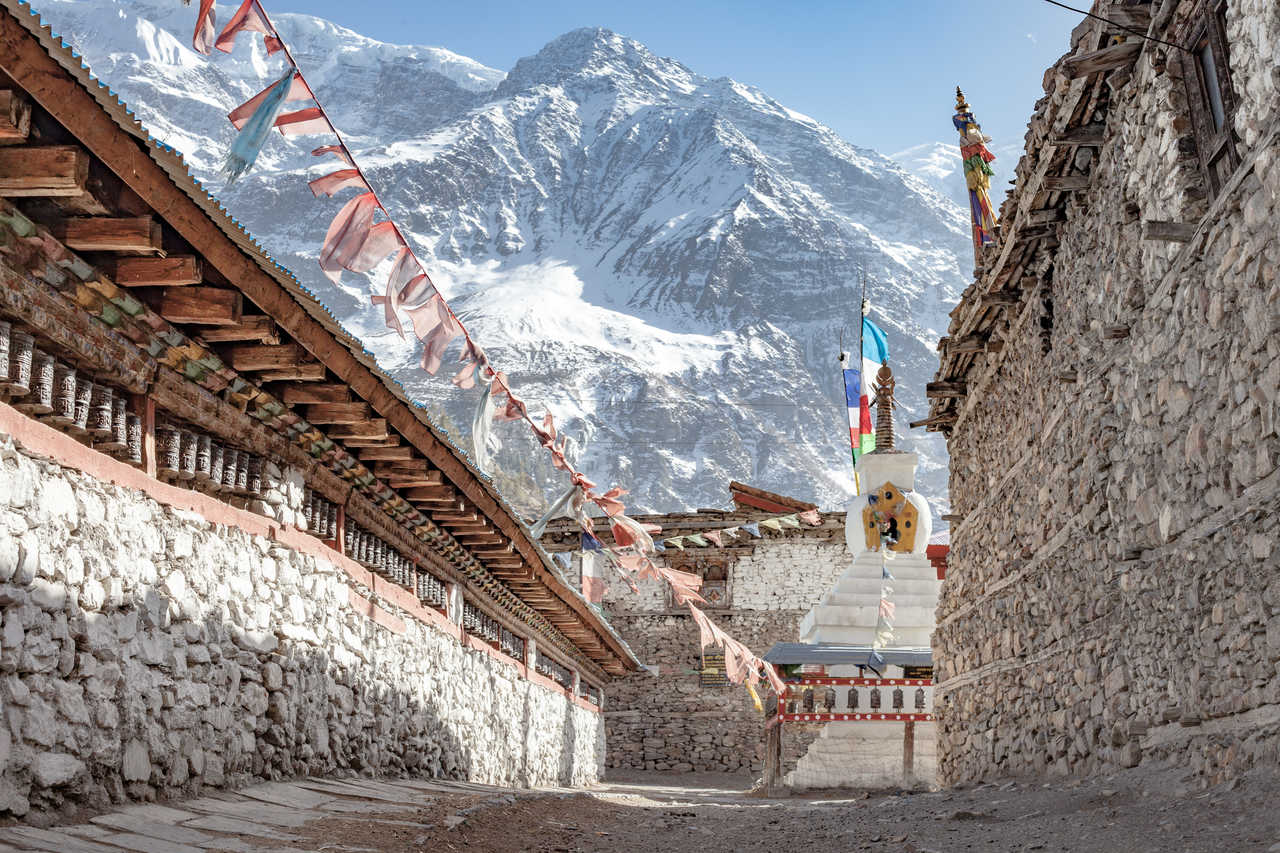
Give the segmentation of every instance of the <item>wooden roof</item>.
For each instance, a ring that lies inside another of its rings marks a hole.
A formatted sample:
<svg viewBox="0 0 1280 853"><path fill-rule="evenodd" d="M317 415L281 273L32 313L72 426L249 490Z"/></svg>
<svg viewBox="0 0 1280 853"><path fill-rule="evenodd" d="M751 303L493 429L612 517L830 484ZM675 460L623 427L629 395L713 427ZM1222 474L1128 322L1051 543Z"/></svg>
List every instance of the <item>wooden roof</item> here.
<svg viewBox="0 0 1280 853"><path fill-rule="evenodd" d="M384 526L428 547L474 597L487 599L535 629L541 647L559 648L591 673L621 675L640 666L619 636L560 575L491 483L429 420L331 313L266 253L191 176L180 154L151 137L118 99L92 77L79 58L17 0L0 0L0 88L21 93L36 106L27 115L0 109L0 195L17 199L22 212L68 249L81 254L94 269L94 281L78 289L92 301L128 306L131 317L146 317L169 348L164 362L308 452L328 479L344 483L381 512Z"/></svg>
<svg viewBox="0 0 1280 853"><path fill-rule="evenodd" d="M729 485L731 496L736 506L743 509L785 513L795 511L806 511L816 509L817 505L781 495L731 480Z"/></svg>
<svg viewBox="0 0 1280 853"><path fill-rule="evenodd" d="M1150 44L1105 22L1089 17L1072 31L1071 48L1045 75L1045 97L1039 101L1027 128L1025 153L1017 164L1015 184L1002 205L997 245L986 249L971 284L952 313L948 335L938 342L940 369L925 391L930 405L928 417L909 425L949 434L980 395L977 390L993 377L1002 356L1005 331L1027 320L1027 313L1039 310L1043 272L1050 266L1058 246L1058 230L1067 219L1069 202L1090 187L1095 150L1111 135L1105 122L1112 91L1128 83L1137 59ZM1163 28L1165 21L1152 21L1150 3L1095 3L1098 13L1118 24L1141 30ZM1145 223L1147 236L1173 223ZM1169 14L1175 4L1165 3L1161 14ZM1119 44L1110 44L1114 37L1127 38Z"/></svg>

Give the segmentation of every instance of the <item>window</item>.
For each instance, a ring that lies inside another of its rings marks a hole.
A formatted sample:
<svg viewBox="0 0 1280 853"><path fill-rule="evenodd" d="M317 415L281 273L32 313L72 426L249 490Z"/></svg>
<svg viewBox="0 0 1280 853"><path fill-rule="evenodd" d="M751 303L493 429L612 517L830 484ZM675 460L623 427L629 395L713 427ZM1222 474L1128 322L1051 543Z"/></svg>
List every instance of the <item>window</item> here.
<svg viewBox="0 0 1280 853"><path fill-rule="evenodd" d="M1189 37L1182 41L1188 51L1182 55L1184 78L1199 157L1211 196L1218 194L1240 162L1232 123L1236 102L1230 74L1226 34L1226 0L1204 0L1190 21Z"/></svg>

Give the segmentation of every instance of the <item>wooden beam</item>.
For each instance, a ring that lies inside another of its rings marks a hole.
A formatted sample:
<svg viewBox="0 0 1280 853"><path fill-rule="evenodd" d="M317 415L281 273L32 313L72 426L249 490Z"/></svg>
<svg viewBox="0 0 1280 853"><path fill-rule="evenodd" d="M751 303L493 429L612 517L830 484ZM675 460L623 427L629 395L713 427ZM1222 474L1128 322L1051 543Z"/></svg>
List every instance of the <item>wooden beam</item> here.
<svg viewBox="0 0 1280 853"><path fill-rule="evenodd" d="M412 447L384 447L382 448L371 448L360 451L358 457L360 461L365 462L376 460L408 460L413 458L415 452Z"/></svg>
<svg viewBox="0 0 1280 853"><path fill-rule="evenodd" d="M374 474L381 476L406 475L415 475L431 480L431 484L438 484L443 482L443 476L441 472L432 468L426 459L417 459L375 463L373 467Z"/></svg>
<svg viewBox="0 0 1280 853"><path fill-rule="evenodd" d="M1012 306L1019 304L1022 299L1022 295L1019 291L1009 290L1000 290L982 295L980 299L980 304L984 307Z"/></svg>
<svg viewBox="0 0 1280 853"><path fill-rule="evenodd" d="M482 521L481 516L473 512L445 512L433 514L433 520L439 523L446 523L453 522L464 523Z"/></svg>
<svg viewBox="0 0 1280 853"><path fill-rule="evenodd" d="M1143 222L1142 229L1143 240L1175 242L1184 243L1189 242L1194 235L1196 228L1195 224L1178 222L1148 220Z"/></svg>
<svg viewBox="0 0 1280 853"><path fill-rule="evenodd" d="M346 403L351 401L351 392L349 386L339 383L326 383L291 386L284 388L282 394L283 402L292 405L314 403Z"/></svg>
<svg viewBox="0 0 1280 853"><path fill-rule="evenodd" d="M335 424L327 428L326 432L330 438L339 439L357 438L361 439L386 438L389 433L387 421L381 418L371 418L363 422L343 424Z"/></svg>
<svg viewBox="0 0 1280 853"><path fill-rule="evenodd" d="M952 354L984 352L989 338L986 333L975 333L949 340L946 347L946 351Z"/></svg>
<svg viewBox="0 0 1280 853"><path fill-rule="evenodd" d="M963 397L967 395L967 383L963 381L937 381L926 384L926 397L935 399Z"/></svg>
<svg viewBox="0 0 1280 853"><path fill-rule="evenodd" d="M89 166L89 158L86 152L78 146L25 146L0 148L0 197L45 197L78 196L85 192Z"/></svg>
<svg viewBox="0 0 1280 853"><path fill-rule="evenodd" d="M443 485L431 486L417 487L406 489L404 493L405 499L410 501L421 500L440 500L451 499L455 494L454 490L451 486Z"/></svg>
<svg viewBox="0 0 1280 853"><path fill-rule="evenodd" d="M260 315L242 316L237 325L201 330L198 334L205 343L212 343L250 341L271 345L280 344L279 331L271 317Z"/></svg>
<svg viewBox="0 0 1280 853"><path fill-rule="evenodd" d="M423 487L436 485L439 481L422 474L401 474L393 473L383 477L391 487L399 489L403 488L418 487Z"/></svg>
<svg viewBox="0 0 1280 853"><path fill-rule="evenodd" d="M160 315L171 322L216 326L234 326L240 322L243 298L239 290L207 287L175 287L165 289L157 310Z"/></svg>
<svg viewBox="0 0 1280 853"><path fill-rule="evenodd" d="M1070 176L1046 176L1042 181L1041 188L1048 191L1075 191L1087 189L1090 184L1090 177L1083 175L1074 175Z"/></svg>
<svg viewBox="0 0 1280 853"><path fill-rule="evenodd" d="M0 145L14 145L26 142L30 128L31 105L20 93L13 90L0 90Z"/></svg>
<svg viewBox="0 0 1280 853"><path fill-rule="evenodd" d="M1091 124L1069 129L1060 134L1052 135L1048 140L1049 145L1065 147L1086 146L1099 146L1105 141L1106 124Z"/></svg>
<svg viewBox="0 0 1280 853"><path fill-rule="evenodd" d="M85 217L69 219L57 225L54 230L55 235L69 248L79 251L96 251L158 253L162 251L160 222L149 216L136 217Z"/></svg>
<svg viewBox="0 0 1280 853"><path fill-rule="evenodd" d="M308 421L317 424L332 424L355 425L371 421L372 414L369 405L361 400L356 402L339 402L310 404L305 407L304 416ZM382 434L386 434L385 421L383 421Z"/></svg>
<svg viewBox="0 0 1280 853"><path fill-rule="evenodd" d="M947 424L954 424L958 416L954 411L942 414L936 415L920 420L909 423L909 429L915 429L921 427L937 426Z"/></svg>
<svg viewBox="0 0 1280 853"><path fill-rule="evenodd" d="M224 358L236 371L249 371L280 370L292 367L309 360L309 356L297 343L276 345L250 344L237 345L226 348Z"/></svg>
<svg viewBox="0 0 1280 853"><path fill-rule="evenodd" d="M165 257L119 257L107 270L116 284L127 287L154 286L180 286L201 284L203 280L201 261L196 255L172 255Z"/></svg>
<svg viewBox="0 0 1280 853"><path fill-rule="evenodd" d="M308 362L283 368L268 370L262 370L258 372L258 378L263 382L280 381L323 381L327 376L325 365L318 362Z"/></svg>
<svg viewBox="0 0 1280 853"><path fill-rule="evenodd" d="M1108 325L1103 327L1102 336L1104 340L1115 340L1127 338L1130 334L1130 326L1126 325Z"/></svg>
<svg viewBox="0 0 1280 853"><path fill-rule="evenodd" d="M1029 211L1024 224L1034 226L1064 221L1066 217L1065 211L1060 208L1047 208L1045 209L1035 210Z"/></svg>
<svg viewBox="0 0 1280 853"><path fill-rule="evenodd" d="M1142 50L1142 40L1135 37L1132 41L1106 47L1068 59L1063 64L1063 70L1068 80L1090 75L1095 73L1128 66L1134 62Z"/></svg>
<svg viewBox="0 0 1280 853"><path fill-rule="evenodd" d="M495 534L466 534L455 538L465 546L501 544L505 540L501 535Z"/></svg>
<svg viewBox="0 0 1280 853"><path fill-rule="evenodd" d="M341 439L343 444L349 448L391 447L397 445L396 436L392 435L384 437L346 437Z"/></svg>

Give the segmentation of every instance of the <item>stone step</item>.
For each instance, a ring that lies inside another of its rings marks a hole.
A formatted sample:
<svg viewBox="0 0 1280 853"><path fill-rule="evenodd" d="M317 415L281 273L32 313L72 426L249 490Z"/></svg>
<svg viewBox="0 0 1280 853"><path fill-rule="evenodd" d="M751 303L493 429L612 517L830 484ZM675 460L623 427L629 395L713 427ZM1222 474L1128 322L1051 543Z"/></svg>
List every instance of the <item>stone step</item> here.
<svg viewBox="0 0 1280 853"><path fill-rule="evenodd" d="M870 645L874 639L874 627L859 628L846 626L820 625L808 630L801 626L801 641L807 643L833 643L857 645ZM895 625L893 645L903 647L929 647L932 628L900 628Z"/></svg>
<svg viewBox="0 0 1280 853"><path fill-rule="evenodd" d="M861 606L843 606L819 605L811 611L814 625L859 626L874 630L879 614L879 602ZM907 627L926 627L931 631L935 621L935 607L916 602L891 599L895 607L891 621L895 630Z"/></svg>
<svg viewBox="0 0 1280 853"><path fill-rule="evenodd" d="M214 836L189 828L149 819L143 816L120 813L111 813L90 818L92 823L133 834L145 836L179 845L197 846L213 840ZM198 817L193 814L191 818Z"/></svg>

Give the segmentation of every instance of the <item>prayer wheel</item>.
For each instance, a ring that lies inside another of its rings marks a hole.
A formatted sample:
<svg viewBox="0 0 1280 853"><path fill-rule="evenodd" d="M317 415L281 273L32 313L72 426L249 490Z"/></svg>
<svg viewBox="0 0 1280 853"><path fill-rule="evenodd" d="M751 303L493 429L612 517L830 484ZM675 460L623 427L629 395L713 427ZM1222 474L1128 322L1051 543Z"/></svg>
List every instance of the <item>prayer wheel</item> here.
<svg viewBox="0 0 1280 853"><path fill-rule="evenodd" d="M247 481L246 488L249 493L255 495L259 495L262 490L262 477L263 459L256 455L250 455L247 467Z"/></svg>
<svg viewBox="0 0 1280 853"><path fill-rule="evenodd" d="M127 400L123 396L114 395L112 400L111 413L111 433L109 438L101 445L103 449L117 453L128 450Z"/></svg>
<svg viewBox="0 0 1280 853"><path fill-rule="evenodd" d="M9 362L11 331L11 326L8 322L0 321L0 390L4 390L8 386L9 372Z"/></svg>
<svg viewBox="0 0 1280 853"><path fill-rule="evenodd" d="M74 409L73 418L70 428L74 433L81 435L88 435L89 431L88 427L93 393L96 385L90 380L82 375L77 377L76 387L74 397Z"/></svg>
<svg viewBox="0 0 1280 853"><path fill-rule="evenodd" d="M194 479L195 473L197 450L197 437L194 432L187 430L179 430L179 449L180 453L178 477L183 480L189 480Z"/></svg>
<svg viewBox="0 0 1280 853"><path fill-rule="evenodd" d="M177 477L181 467L181 442L180 431L173 427L166 425L156 427L155 432L157 473L163 477Z"/></svg>
<svg viewBox="0 0 1280 853"><path fill-rule="evenodd" d="M112 387L102 384L94 384L88 421L88 429L95 439L102 441L110 441L114 435L113 420L114 393Z"/></svg>
<svg viewBox="0 0 1280 853"><path fill-rule="evenodd" d="M194 476L197 481L203 483L209 481L211 474L211 456L213 443L210 436L201 434L197 437L196 448L196 454Z"/></svg>
<svg viewBox="0 0 1280 853"><path fill-rule="evenodd" d="M56 425L63 426L69 425L74 421L76 401L76 372L74 368L57 362L54 368L54 375L52 387L52 407L49 420Z"/></svg>
<svg viewBox="0 0 1280 853"><path fill-rule="evenodd" d="M247 491L248 479L248 468L251 455L244 451L239 451L237 459L234 490L238 493L244 493Z"/></svg>
<svg viewBox="0 0 1280 853"><path fill-rule="evenodd" d="M11 329L8 342L6 378L3 388L16 396L29 394L33 366L34 338L26 332Z"/></svg>
<svg viewBox="0 0 1280 853"><path fill-rule="evenodd" d="M224 449L223 462L223 473L221 484L223 491L234 491L236 480L236 471L239 461L240 452L234 448L228 447Z"/></svg>
<svg viewBox="0 0 1280 853"><path fill-rule="evenodd" d="M217 442L211 442L208 484L211 490L220 490L224 475L224 446Z"/></svg>
<svg viewBox="0 0 1280 853"><path fill-rule="evenodd" d="M143 431L141 418L137 415L132 413L126 413L125 417L126 427L126 451L128 462L140 466L143 462Z"/></svg>

